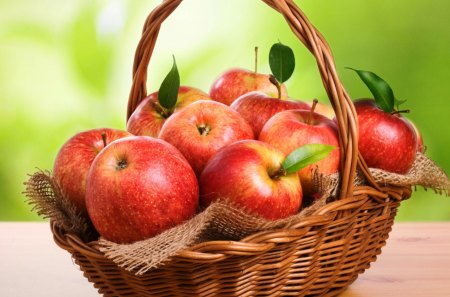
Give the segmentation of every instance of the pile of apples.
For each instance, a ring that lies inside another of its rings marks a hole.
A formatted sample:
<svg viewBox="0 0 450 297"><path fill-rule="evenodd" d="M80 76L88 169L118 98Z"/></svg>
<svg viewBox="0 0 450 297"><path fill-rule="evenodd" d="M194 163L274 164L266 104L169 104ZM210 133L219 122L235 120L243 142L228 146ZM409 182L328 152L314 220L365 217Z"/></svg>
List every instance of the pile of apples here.
<svg viewBox="0 0 450 297"><path fill-rule="evenodd" d="M226 199L261 217L272 220L288 217L300 211L303 196L314 197L311 179L312 167L325 174L338 172L340 164L340 157L337 127L332 108L316 101L308 102L289 99L284 82L290 76L283 67L277 68L274 56L278 55L283 63L292 63L293 51L280 43L272 47L269 58L274 76L237 68L225 72L212 85L209 94L193 87L181 86L175 60L172 68L158 91L151 94L141 102L127 122L127 131L108 128L90 130L76 134L61 147L54 164L53 177L58 183L65 198L71 200L82 215L89 218L101 236L116 243L129 243L152 237L193 217L199 210L220 199ZM360 130L359 149L369 166L397 173L407 173L411 167L418 149L418 135L411 123L397 112L388 112L381 109L373 99L355 101Z"/></svg>

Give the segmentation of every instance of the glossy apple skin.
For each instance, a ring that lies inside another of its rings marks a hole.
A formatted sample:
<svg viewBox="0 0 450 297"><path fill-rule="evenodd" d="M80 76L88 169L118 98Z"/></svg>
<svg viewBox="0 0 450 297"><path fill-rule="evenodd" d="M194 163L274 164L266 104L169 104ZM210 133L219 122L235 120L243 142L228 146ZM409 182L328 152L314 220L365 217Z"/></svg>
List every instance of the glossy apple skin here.
<svg viewBox="0 0 450 297"><path fill-rule="evenodd" d="M206 163L219 149L239 140L254 138L253 130L245 120L235 111L228 106L215 101L197 101L180 111L172 115L163 126L160 133L159 138L163 139L170 143L180 150L186 158L198 176L200 175ZM209 132L202 135L199 129L201 127L209 127Z"/></svg>
<svg viewBox="0 0 450 297"><path fill-rule="evenodd" d="M382 169L394 173L405 174L410 170L415 159L417 148L417 137L413 127L408 120L397 114L393 115L385 112L376 106L375 101L371 99L362 99L354 102L358 118L359 130L359 140L358 144L359 150L363 157L369 167Z"/></svg>
<svg viewBox="0 0 450 297"><path fill-rule="evenodd" d="M113 142L96 157L89 172L86 193L86 200L88 212L95 227L101 236L108 240L118 243L129 243L152 237L170 228L179 224L195 215L198 205L198 182L192 169L186 160L176 148L164 141L146 136L134 136Z"/></svg>
<svg viewBox="0 0 450 297"><path fill-rule="evenodd" d="M253 91L243 95L233 102L230 107L238 112L252 127L256 138L258 137L261 130L264 125L272 116L281 111L295 109L311 109L307 103L301 101L287 100L282 100L271 97L259 91Z"/></svg>
<svg viewBox="0 0 450 297"><path fill-rule="evenodd" d="M78 133L65 142L59 151L54 162L53 173L53 177L60 187L65 197L70 200L83 215L87 215L85 200L86 188L86 182L89 169L94 159L101 150L105 147L102 138L102 133L105 133L107 144L120 138L132 136L130 133L120 130L105 128L89 130Z"/></svg>
<svg viewBox="0 0 450 297"><path fill-rule="evenodd" d="M233 68L222 74L212 85L209 93L211 98L216 101L223 103L230 106L237 98L246 93L253 91L261 91L271 97L278 98L278 89L269 81L269 75L262 74L239 68ZM287 92L283 83L281 86L281 99L287 99Z"/></svg>
<svg viewBox="0 0 450 297"><path fill-rule="evenodd" d="M302 199L302 189L298 175L294 173L272 179L271 175L279 170L286 154L265 143L254 140L243 140L235 143L221 150L209 160L199 180L201 192L201 204L206 206L219 199L225 199L243 207L249 212L270 220L284 218L297 213L300 207Z"/></svg>
<svg viewBox="0 0 450 297"><path fill-rule="evenodd" d="M167 116L165 116L158 111L158 92L154 92L144 99L138 106L127 121L127 131L135 135L157 137L160 131L162 126L167 119ZM196 88L185 86L180 86L176 104L175 107L174 112L176 112L187 106L193 102L200 100L210 100L209 95L202 91Z"/></svg>
<svg viewBox="0 0 450 297"><path fill-rule="evenodd" d="M294 150L306 144L324 144L336 147L326 158L302 169L298 172L302 184L304 195L310 196L314 194L313 190L312 175L312 169L317 168L319 173L330 174L339 171L340 159L339 140L336 126L334 122L321 114L313 113L311 124L306 124L310 116L310 111L304 110L287 110L279 113L273 116L264 126L258 139L270 144L280 150L286 155L290 154Z"/></svg>

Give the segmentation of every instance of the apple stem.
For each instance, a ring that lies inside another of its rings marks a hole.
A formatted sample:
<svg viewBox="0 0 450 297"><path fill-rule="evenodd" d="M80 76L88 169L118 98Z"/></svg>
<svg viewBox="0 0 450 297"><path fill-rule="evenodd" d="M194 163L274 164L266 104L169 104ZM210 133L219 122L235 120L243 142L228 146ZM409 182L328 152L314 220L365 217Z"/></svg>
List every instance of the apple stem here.
<svg viewBox="0 0 450 297"><path fill-rule="evenodd" d="M258 46L255 46L254 51L255 49L255 68L254 66L255 71L254 69L255 74L257 74L258 60Z"/></svg>
<svg viewBox="0 0 450 297"><path fill-rule="evenodd" d="M404 110L395 110L391 112L391 115L394 115L404 113L410 113L410 110L408 109Z"/></svg>
<svg viewBox="0 0 450 297"><path fill-rule="evenodd" d="M269 175L271 179L278 179L283 176L286 176L287 174L287 173L283 166L280 166L280 169L274 173Z"/></svg>
<svg viewBox="0 0 450 297"><path fill-rule="evenodd" d="M103 131L102 130L101 135L104 147L108 146L107 145L106 133L107 132Z"/></svg>
<svg viewBox="0 0 450 297"><path fill-rule="evenodd" d="M311 125L311 124L313 117L314 111L318 102L318 100L316 99L314 99L310 110L309 116L306 123L307 125Z"/></svg>
<svg viewBox="0 0 450 297"><path fill-rule="evenodd" d="M270 82L274 85L275 85L278 91L278 99L281 99L281 86L280 84L274 75L270 75L269 78Z"/></svg>
<svg viewBox="0 0 450 297"><path fill-rule="evenodd" d="M161 106L158 102L152 101L150 101L150 102L155 110L163 117L166 118L170 117L170 115L174 112L171 110L165 109L165 108Z"/></svg>

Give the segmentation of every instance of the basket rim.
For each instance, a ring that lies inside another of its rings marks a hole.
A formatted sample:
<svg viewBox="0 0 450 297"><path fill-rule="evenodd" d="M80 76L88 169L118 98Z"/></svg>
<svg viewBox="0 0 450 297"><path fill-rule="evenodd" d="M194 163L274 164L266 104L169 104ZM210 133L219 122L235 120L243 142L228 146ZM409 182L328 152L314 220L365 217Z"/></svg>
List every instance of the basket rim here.
<svg viewBox="0 0 450 297"><path fill-rule="evenodd" d="M171 259L174 259L195 262L206 262L210 263L223 260L230 255L257 255L269 250L276 244L281 244L290 242L300 238L314 226L328 224L336 219L336 214L340 211L349 211L360 207L370 200L386 203L392 202L397 203L409 198L412 191L411 187L405 187L391 186L383 188L384 192L380 192L369 186L357 186L355 189L356 196L350 197L329 202L318 209L312 214L302 220L284 228L280 228L257 232L245 237L240 240L218 240L201 242L182 250ZM77 235L65 232L54 220L50 220L50 225L54 240L58 246L72 253L76 252L87 255L96 259L105 259L105 253L101 251L102 248L98 240L89 242L85 242Z"/></svg>

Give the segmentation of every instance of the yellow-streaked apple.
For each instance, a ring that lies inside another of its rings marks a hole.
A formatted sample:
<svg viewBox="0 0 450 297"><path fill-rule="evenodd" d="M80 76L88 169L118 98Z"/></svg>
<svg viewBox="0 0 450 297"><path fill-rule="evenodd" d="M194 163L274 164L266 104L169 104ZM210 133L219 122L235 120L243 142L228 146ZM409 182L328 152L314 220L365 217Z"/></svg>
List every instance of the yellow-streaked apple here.
<svg viewBox="0 0 450 297"><path fill-rule="evenodd" d="M397 111L386 112L379 108L373 99L361 99L354 102L358 118L359 130L359 138L358 147L362 156L369 167L378 168L390 172L402 174L406 174L411 168L415 159L418 146L417 137L416 133L412 124Z"/></svg>
<svg viewBox="0 0 450 297"><path fill-rule="evenodd" d="M80 132L75 135L65 142L59 151L54 162L53 173L53 177L61 189L65 198L72 202L81 214L87 215L85 200L86 188L86 182L89 169L95 157L111 142L120 138L132 136L129 132L108 128L100 128Z"/></svg>
<svg viewBox="0 0 450 297"><path fill-rule="evenodd" d="M230 106L237 98L246 93L253 91L260 91L271 97L278 98L278 89L270 80L270 75L263 74L240 68L233 68L228 70L218 77L211 86L209 94L213 100L223 103ZM287 99L287 91L285 85L281 84L280 89L281 99Z"/></svg>
<svg viewBox="0 0 450 297"><path fill-rule="evenodd" d="M302 187L297 173L286 174L283 170L282 164L285 159L286 155L272 146L263 142L254 140L243 140L230 145L222 149L209 160L199 179L201 204L207 206L211 203L221 199L229 201L256 215L270 220L274 220L287 217L298 212L302 201Z"/></svg>
<svg viewBox="0 0 450 297"><path fill-rule="evenodd" d="M118 243L130 243L152 237L191 218L197 212L199 191L196 177L191 167L181 153L171 145L162 140L146 136L134 136L114 141L98 154L89 170L86 189L86 203L88 212L94 226L101 236L108 240Z"/></svg>
<svg viewBox="0 0 450 297"><path fill-rule="evenodd" d="M191 104L173 115L167 120L160 131L159 138L163 139L170 143L180 150L186 158L198 176L200 175L207 161L221 148L231 144L236 141L246 139L253 139L254 135L253 131L249 124L235 111L228 106L212 100L201 100Z"/></svg>
<svg viewBox="0 0 450 297"><path fill-rule="evenodd" d="M172 113L176 112L187 106L193 102L201 100L210 100L209 95L197 88L186 86L180 86L176 104L172 111L166 109L159 104L158 99L158 92L155 92L146 97L138 106L127 121L127 130L131 133L135 135L148 136L157 137L165 121L170 117Z"/></svg>
<svg viewBox="0 0 450 297"><path fill-rule="evenodd" d="M256 138L257 138L263 126L272 116L281 111L293 109L310 109L309 105L304 102L296 100L282 100L271 97L264 93L259 91L253 91L243 95L233 102L230 107L239 112L244 119L252 126Z"/></svg>
<svg viewBox="0 0 450 297"><path fill-rule="evenodd" d="M336 173L339 169L340 162L339 139L336 124L330 119L313 111L314 107L309 110L291 110L283 111L275 115L264 125L258 139L270 144L280 150L287 155L300 146L307 144L322 144L334 146L335 148L326 158L312 165L306 167L298 172L302 184L304 195L311 196L315 194L313 189L312 172L315 167L319 173L327 174Z"/></svg>

